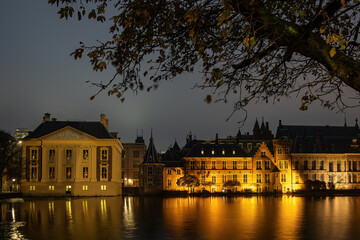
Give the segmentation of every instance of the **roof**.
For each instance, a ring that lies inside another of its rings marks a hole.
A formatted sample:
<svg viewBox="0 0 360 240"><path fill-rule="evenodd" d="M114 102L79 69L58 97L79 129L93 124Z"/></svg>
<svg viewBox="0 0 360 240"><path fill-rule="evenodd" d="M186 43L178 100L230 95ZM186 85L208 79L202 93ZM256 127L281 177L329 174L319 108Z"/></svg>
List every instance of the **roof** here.
<svg viewBox="0 0 360 240"><path fill-rule="evenodd" d="M143 164L146 163L161 163L159 159L158 154L156 150L153 137L151 136L150 138L148 147L145 155L144 158Z"/></svg>
<svg viewBox="0 0 360 240"><path fill-rule="evenodd" d="M356 125L352 127L350 126L315 126L293 125L279 125L277 129L276 139L277 138L285 137L288 138L294 138L297 136L317 136L315 135L320 134L323 136L346 137L356 137L359 133L360 132L358 126Z"/></svg>
<svg viewBox="0 0 360 240"><path fill-rule="evenodd" d="M206 143L200 144L202 143L198 144L195 144L191 149L186 156L187 157L247 157L248 155L241 147L240 145L236 144L216 144Z"/></svg>
<svg viewBox="0 0 360 240"><path fill-rule="evenodd" d="M174 147L168 149L165 153L162 158L162 161L165 165L165 167L183 167L183 163L179 146L177 145L176 140L174 146Z"/></svg>
<svg viewBox="0 0 360 240"><path fill-rule="evenodd" d="M357 143L358 142L357 138L347 137L333 137L309 136L301 137L299 136L295 138L294 144L293 153L342 153L359 152L360 148L350 147L353 145L353 141L355 138Z"/></svg>
<svg viewBox="0 0 360 240"><path fill-rule="evenodd" d="M106 129L102 123L98 122L91 122L63 121L46 121L42 123L34 130L34 131L25 138L25 140L28 139L35 138L39 138L46 135L66 127L71 127L99 139L114 139L111 135Z"/></svg>

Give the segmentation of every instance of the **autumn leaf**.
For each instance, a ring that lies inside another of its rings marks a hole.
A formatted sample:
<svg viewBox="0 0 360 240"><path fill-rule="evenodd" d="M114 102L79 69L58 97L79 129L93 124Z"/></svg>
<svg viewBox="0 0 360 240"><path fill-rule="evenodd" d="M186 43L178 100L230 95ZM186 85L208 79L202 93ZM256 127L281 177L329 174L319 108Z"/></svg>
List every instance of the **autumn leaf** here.
<svg viewBox="0 0 360 240"><path fill-rule="evenodd" d="M336 49L333 47L330 51L330 57L332 58L336 53Z"/></svg>

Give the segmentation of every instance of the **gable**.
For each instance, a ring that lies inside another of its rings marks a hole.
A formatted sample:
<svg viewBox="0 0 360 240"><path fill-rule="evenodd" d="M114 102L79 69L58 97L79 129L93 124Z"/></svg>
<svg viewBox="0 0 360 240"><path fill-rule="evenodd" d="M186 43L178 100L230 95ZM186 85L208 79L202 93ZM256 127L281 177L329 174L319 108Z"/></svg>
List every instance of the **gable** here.
<svg viewBox="0 0 360 240"><path fill-rule="evenodd" d="M79 140L94 139L94 137L75 129L70 127L66 127L64 128L49 134L42 137L41 138L45 140Z"/></svg>

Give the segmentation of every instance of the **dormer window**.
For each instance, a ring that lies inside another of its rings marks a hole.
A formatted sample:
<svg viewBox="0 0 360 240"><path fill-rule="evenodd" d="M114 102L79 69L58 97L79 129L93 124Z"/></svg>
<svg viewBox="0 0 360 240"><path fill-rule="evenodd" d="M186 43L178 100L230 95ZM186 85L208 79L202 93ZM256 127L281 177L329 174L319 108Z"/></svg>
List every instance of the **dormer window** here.
<svg viewBox="0 0 360 240"><path fill-rule="evenodd" d="M212 153L213 156L215 154L215 152L212 148L211 154Z"/></svg>
<svg viewBox="0 0 360 240"><path fill-rule="evenodd" d="M201 155L204 155L204 151L205 150L201 149Z"/></svg>
<svg viewBox="0 0 360 240"><path fill-rule="evenodd" d="M266 157L266 152L261 152L261 157Z"/></svg>
<svg viewBox="0 0 360 240"><path fill-rule="evenodd" d="M233 153L234 156L235 154L235 150L234 149L232 153Z"/></svg>
<svg viewBox="0 0 360 240"><path fill-rule="evenodd" d="M225 155L225 150L223 148L222 152L222 155Z"/></svg>

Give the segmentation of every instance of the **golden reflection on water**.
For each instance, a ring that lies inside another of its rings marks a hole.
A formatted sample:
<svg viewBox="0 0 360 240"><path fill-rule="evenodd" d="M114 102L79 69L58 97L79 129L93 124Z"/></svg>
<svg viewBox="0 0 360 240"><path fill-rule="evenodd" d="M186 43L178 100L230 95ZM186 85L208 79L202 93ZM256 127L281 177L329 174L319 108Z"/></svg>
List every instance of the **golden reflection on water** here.
<svg viewBox="0 0 360 240"><path fill-rule="evenodd" d="M0 229L0 239L5 239L1 235L6 233L9 238L18 239L24 238L31 239L154 239L296 239L359 239L360 233L360 197L312 198L307 198L287 196L279 197L255 197L230 198L224 197L194 198L163 198L114 197L67 199L40 199L17 204L1 204L1 216L2 222L7 222L7 232Z"/></svg>

